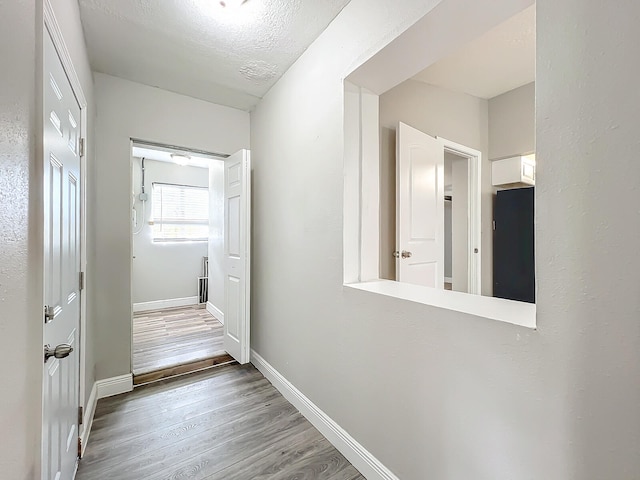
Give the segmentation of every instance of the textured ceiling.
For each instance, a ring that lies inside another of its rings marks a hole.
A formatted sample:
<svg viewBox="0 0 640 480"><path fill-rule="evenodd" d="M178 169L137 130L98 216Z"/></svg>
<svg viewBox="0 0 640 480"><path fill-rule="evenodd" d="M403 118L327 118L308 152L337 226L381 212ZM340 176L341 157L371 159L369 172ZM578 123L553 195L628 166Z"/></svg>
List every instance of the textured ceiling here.
<svg viewBox="0 0 640 480"><path fill-rule="evenodd" d="M451 90L465 93L482 98L489 99L535 80L535 5L533 5L493 29L446 58L432 65L414 77L414 79Z"/></svg>
<svg viewBox="0 0 640 480"><path fill-rule="evenodd" d="M248 0L238 8L221 8L217 0L78 0L92 68L97 71L224 105L249 110L318 36L350 0Z"/></svg>

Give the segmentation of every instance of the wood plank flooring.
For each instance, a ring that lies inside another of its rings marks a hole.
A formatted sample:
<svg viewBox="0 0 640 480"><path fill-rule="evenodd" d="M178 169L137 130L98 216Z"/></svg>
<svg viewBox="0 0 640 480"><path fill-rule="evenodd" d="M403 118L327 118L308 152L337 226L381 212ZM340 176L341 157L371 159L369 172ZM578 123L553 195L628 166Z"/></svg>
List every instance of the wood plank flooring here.
<svg viewBox="0 0 640 480"><path fill-rule="evenodd" d="M362 475L251 365L230 365L136 388L133 392L99 400L87 449L79 467L76 480L116 479L121 480L207 479L215 480L365 480Z"/></svg>
<svg viewBox="0 0 640 480"><path fill-rule="evenodd" d="M223 325L205 309L199 306L188 306L151 311L134 313L133 322L133 373L137 376L143 374L216 357L225 354L223 343Z"/></svg>

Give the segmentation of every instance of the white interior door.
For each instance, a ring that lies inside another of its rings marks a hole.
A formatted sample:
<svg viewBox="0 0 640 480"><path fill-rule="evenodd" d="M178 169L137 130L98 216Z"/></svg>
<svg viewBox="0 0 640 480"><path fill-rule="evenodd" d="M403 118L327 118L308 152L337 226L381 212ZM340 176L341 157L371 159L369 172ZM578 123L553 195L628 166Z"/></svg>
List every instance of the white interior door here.
<svg viewBox="0 0 640 480"><path fill-rule="evenodd" d="M45 31L44 38L44 208L45 215L44 290L44 342L57 352L45 361L43 379L43 480L71 480L74 475L78 452L79 360L77 348L80 319L80 201L81 187L79 142L81 111L49 34Z"/></svg>
<svg viewBox="0 0 640 480"><path fill-rule="evenodd" d="M438 140L418 130L400 122L397 129L397 194L396 231L397 237L396 280L403 282L437 288L444 288L444 148Z"/></svg>
<svg viewBox="0 0 640 480"><path fill-rule="evenodd" d="M250 221L251 217L250 204L251 197L250 154L249 150L241 150L225 160L224 175L224 215L225 219L224 236L224 279L225 293L224 316L224 349L241 364L249 362L250 358Z"/></svg>

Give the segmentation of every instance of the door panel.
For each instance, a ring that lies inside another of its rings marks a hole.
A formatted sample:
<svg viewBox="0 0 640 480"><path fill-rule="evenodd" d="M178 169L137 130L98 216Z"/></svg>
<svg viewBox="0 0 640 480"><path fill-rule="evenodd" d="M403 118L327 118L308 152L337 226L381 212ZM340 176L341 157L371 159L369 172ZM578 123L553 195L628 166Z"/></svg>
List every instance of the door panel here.
<svg viewBox="0 0 640 480"><path fill-rule="evenodd" d="M47 480L72 480L77 460L79 388L79 364L77 346L77 336L80 320L80 196L81 192L79 143L80 135L80 109L49 34L44 32L44 78L49 80L44 84L44 153L45 157L44 182L44 285L44 304L50 307L44 328L44 343L54 348L62 344L68 344L75 350L66 358L49 358L44 365L43 386L43 468L42 479Z"/></svg>
<svg viewBox="0 0 640 480"><path fill-rule="evenodd" d="M227 328L227 333L234 342L239 342L240 329L239 331L240 312L241 294L240 290L241 280L237 277L228 275L225 287L228 295L228 310L225 316L225 324Z"/></svg>
<svg viewBox="0 0 640 480"><path fill-rule="evenodd" d="M224 346L226 351L242 364L249 362L250 358L249 336L250 332L250 191L250 151L242 150L225 160L224 200L225 204L224 264L225 276Z"/></svg>
<svg viewBox="0 0 640 480"><path fill-rule="evenodd" d="M438 140L403 123L399 123L397 131L397 252L407 252L404 257L400 255L396 261L396 277L397 281L438 288L444 288L444 148Z"/></svg>
<svg viewBox="0 0 640 480"><path fill-rule="evenodd" d="M228 209L227 213L228 223L228 252L230 256L239 257L241 252L240 243L240 195L236 195L228 199Z"/></svg>

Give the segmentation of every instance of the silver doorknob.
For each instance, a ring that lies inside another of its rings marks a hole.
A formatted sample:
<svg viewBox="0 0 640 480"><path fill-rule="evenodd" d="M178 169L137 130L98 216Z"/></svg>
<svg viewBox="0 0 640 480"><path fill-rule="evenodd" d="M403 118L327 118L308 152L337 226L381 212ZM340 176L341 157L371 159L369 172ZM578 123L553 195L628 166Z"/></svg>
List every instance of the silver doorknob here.
<svg viewBox="0 0 640 480"><path fill-rule="evenodd" d="M46 363L50 357L54 357L60 359L65 358L70 355L71 351L72 353L74 348L67 344L61 344L53 348L48 344L44 346L44 362Z"/></svg>
<svg viewBox="0 0 640 480"><path fill-rule="evenodd" d="M395 258L399 258L400 256L400 252L398 251L394 251L393 253L393 257Z"/></svg>
<svg viewBox="0 0 640 480"><path fill-rule="evenodd" d="M410 258L412 256L412 252L407 251L403 250L401 253L401 257L404 258Z"/></svg>

